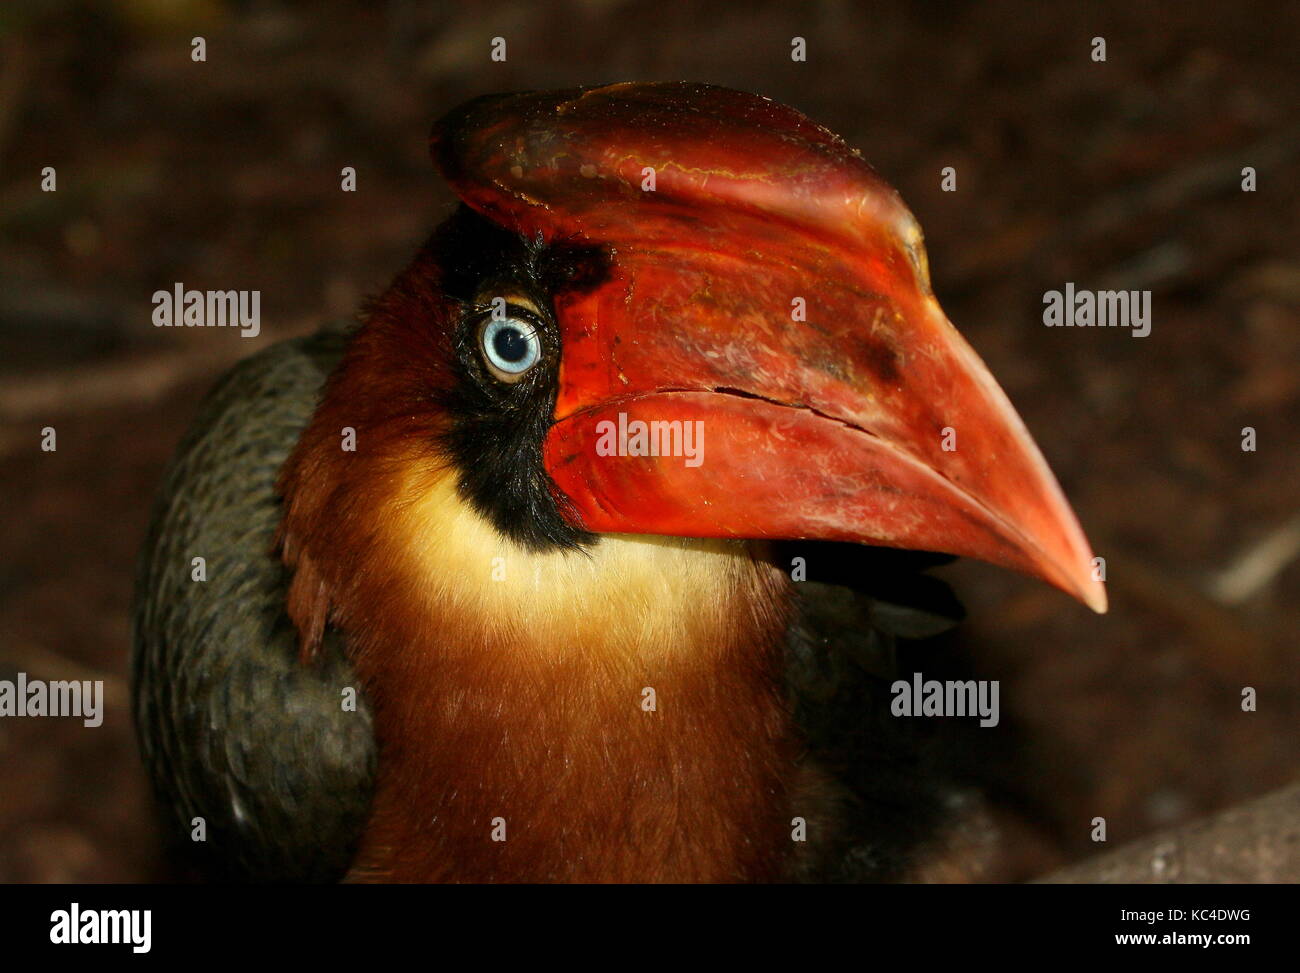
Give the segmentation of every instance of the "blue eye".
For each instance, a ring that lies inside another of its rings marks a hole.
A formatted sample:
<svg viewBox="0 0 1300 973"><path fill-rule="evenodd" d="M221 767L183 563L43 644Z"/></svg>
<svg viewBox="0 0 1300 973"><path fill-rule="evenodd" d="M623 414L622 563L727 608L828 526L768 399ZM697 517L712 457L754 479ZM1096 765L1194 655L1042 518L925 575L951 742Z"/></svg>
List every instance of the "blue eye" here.
<svg viewBox="0 0 1300 973"><path fill-rule="evenodd" d="M517 316L497 319L490 319L481 330L480 345L485 360L492 374L503 382L513 382L518 380L539 361L541 353L541 339L533 325Z"/></svg>

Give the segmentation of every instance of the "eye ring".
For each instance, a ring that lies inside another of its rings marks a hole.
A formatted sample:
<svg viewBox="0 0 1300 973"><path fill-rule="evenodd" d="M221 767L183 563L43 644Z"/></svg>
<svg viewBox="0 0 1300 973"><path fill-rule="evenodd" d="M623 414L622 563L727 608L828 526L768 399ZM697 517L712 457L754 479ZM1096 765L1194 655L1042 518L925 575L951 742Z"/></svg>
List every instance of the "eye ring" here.
<svg viewBox="0 0 1300 973"><path fill-rule="evenodd" d="M503 317L489 317L479 331L479 343L481 355L488 370L497 380L507 383L519 382L540 360L542 348L539 327L522 314L517 312Z"/></svg>

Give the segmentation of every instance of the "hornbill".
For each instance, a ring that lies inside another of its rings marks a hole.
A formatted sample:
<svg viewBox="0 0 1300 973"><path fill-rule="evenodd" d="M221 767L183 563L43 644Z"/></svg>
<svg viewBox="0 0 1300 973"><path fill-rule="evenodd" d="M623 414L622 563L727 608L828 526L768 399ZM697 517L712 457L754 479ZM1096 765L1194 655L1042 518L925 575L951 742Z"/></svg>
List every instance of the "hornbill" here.
<svg viewBox="0 0 1300 973"><path fill-rule="evenodd" d="M136 583L134 694L137 732L170 828L218 876L276 880L507 881L697 881L877 877L900 871L886 834L928 819L904 800L913 765L871 756L890 736L871 657L894 637L942 628L950 605L907 595L904 580L932 561L874 561L884 547L974 557L1040 577L1103 612L1089 546L1048 467L1004 393L934 300L919 226L898 195L837 135L770 99L698 83L635 83L477 98L436 123L430 153L460 204L356 326L282 343L242 363L209 395L164 484ZM849 565L830 579L817 566Z"/></svg>

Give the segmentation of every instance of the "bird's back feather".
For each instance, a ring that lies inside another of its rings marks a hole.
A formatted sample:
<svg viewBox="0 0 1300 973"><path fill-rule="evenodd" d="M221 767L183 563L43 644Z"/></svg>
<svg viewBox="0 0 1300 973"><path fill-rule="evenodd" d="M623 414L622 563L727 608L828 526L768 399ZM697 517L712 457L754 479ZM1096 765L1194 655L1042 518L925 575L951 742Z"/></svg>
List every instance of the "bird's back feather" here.
<svg viewBox="0 0 1300 973"><path fill-rule="evenodd" d="M331 880L344 874L366 817L374 765L371 717L336 636L327 639L323 656L310 666L299 664L295 632L284 610L288 576L273 548L281 511L274 487L279 470L313 412L322 383L342 355L343 335L336 331L278 344L235 367L204 400L198 418L180 447L160 493L138 571L134 615L134 715L145 759L172 839L187 846L207 874L218 877L287 881ZM206 580L194 580L194 558L205 558ZM355 712L344 707L349 695L356 699Z"/></svg>

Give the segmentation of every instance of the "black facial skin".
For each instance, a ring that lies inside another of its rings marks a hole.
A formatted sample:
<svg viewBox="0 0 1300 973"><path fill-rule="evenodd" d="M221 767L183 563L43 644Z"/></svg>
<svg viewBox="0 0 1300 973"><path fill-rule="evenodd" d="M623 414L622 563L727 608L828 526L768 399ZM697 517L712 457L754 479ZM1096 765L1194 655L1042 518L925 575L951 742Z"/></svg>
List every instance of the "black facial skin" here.
<svg viewBox="0 0 1300 973"><path fill-rule="evenodd" d="M457 383L438 400L454 420L442 443L459 472L460 493L503 534L531 551L580 548L596 543L597 536L578 527L578 515L544 470L542 447L553 420L561 346L553 309L555 296L562 291L584 290L599 284L608 272L609 255L599 248L562 241L530 240L504 229L462 206L435 233L429 245L443 273L443 291L461 305L462 313L452 336ZM516 381L506 382L494 376L484 361L479 336L496 297L506 299L506 315L532 324L541 340L540 359Z"/></svg>

